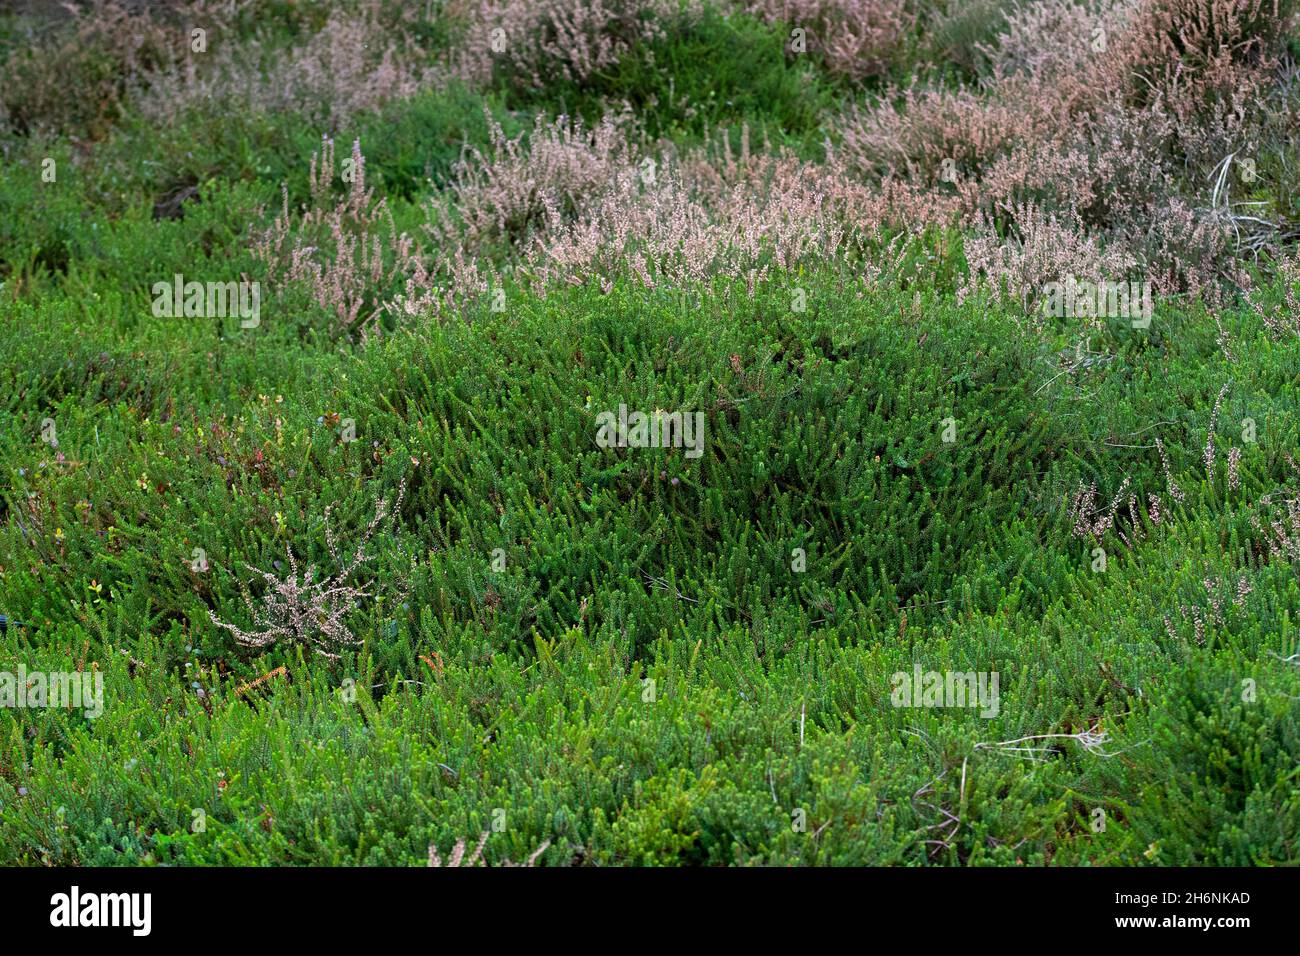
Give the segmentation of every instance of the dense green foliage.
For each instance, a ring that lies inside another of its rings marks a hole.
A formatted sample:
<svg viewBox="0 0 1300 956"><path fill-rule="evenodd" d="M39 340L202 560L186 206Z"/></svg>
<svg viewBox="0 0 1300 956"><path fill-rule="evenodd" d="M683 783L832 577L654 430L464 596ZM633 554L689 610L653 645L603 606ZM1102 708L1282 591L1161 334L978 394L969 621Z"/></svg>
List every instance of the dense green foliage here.
<svg viewBox="0 0 1300 956"><path fill-rule="evenodd" d="M509 284L499 311L486 298L449 321L414 323L363 343L328 335L309 305L273 298L256 330L231 319L155 318L149 286L178 272L261 275L246 238L279 207L281 183L300 202L319 133L276 114L186 115L164 131L127 111L89 148L69 132L6 136L0 195L0 612L19 622L0 634L0 670L103 672L105 712L0 708L0 864L417 864L458 838L491 830L487 859L521 861L546 840L545 864L1274 864L1300 861L1300 668L1283 659L1299 652L1300 564L1267 550L1265 529L1300 481L1300 350L1269 335L1248 302L1211 314L1195 302L1161 302L1148 330L1117 320L1083 339L1066 321L1037 332L1003 302L953 296L961 236L928 236L912 256L946 259L924 274L913 262L873 282L831 268L665 291L636 280L538 292ZM716 14L586 88L433 90L357 115L336 135L364 142L371 178L403 228L418 228L421 197L443 187L463 147L487 141L489 115L521 134L534 110L598 113L597 102L626 99L653 117L648 133L692 139L716 123L745 120L810 145L833 81L783 56L778 29ZM353 580L367 593L345 620L362 645L331 661L294 642L243 648L209 616L256 631L240 593L307 563L335 570L327 533L350 555L382 500L400 497ZM595 415L619 407L703 412L705 451L597 448ZM999 673L999 712L891 705L891 675L913 669ZM1075 533L1070 499L1093 481L1101 504L1137 495L1099 540ZM1155 434L1186 500L1171 498ZM993 745L1046 734L1029 755ZM663 65L674 64L677 101L663 88ZM40 179L44 158L58 162L57 184ZM1208 473L1202 452L1212 432L1219 450ZM1100 359L1067 370L1078 346Z"/></svg>
<svg viewBox="0 0 1300 956"><path fill-rule="evenodd" d="M131 337L89 332L70 304L13 308L4 323L6 606L30 625L5 635L7 653L32 669L69 670L88 656L106 670L109 706L96 721L58 711L6 721L3 850L9 861L415 862L427 845L490 826L492 809L505 808L508 827L492 851L517 859L550 837L549 860L916 862L936 857L924 842L941 806L963 819L942 861L1083 860L1189 862L1252 863L1292 859L1297 835L1295 674L1274 657L1295 640L1296 574L1253 553L1243 514L1250 499L1286 478L1282 450L1295 445L1296 355L1275 349L1242 317L1240 360L1229 369L1208 340L1137 349L1095 376L1088 399L1052 376L1013 322L988 309L839 291L835 280L811 278L807 318L790 315L786 290L703 294L696 307L627 290L512 300L511 308L340 356L249 337L208 340L173 320ZM326 504L351 528L368 520L377 487L390 497L406 478L401 535L381 541L374 569L383 590L405 581L402 604L371 603L354 621L365 650L330 666L285 648L253 658L207 624L205 604L238 621L242 562L269 568L287 546L328 566L320 521ZM1192 454L1173 463L1188 504L1132 551L1118 545L1105 574L1094 574L1087 545L1071 538L1058 500L1075 479L1124 470L1149 486L1160 474L1153 452L1107 451L1103 441L1156 414L1198 445L1217 380L1236 383L1224 420L1255 416L1260 442L1246 448L1241 491L1204 479ZM594 449L588 405L706 409L708 449L702 458ZM998 718L889 707L889 676L919 660L929 669L999 670L1004 693ZM1201 578L1248 574L1255 592L1203 640L1163 632L1181 602L1206 603ZM977 743L1105 725L1121 755L1104 759L1067 742L1043 764L973 749ZM61 463L34 437L47 414L60 423ZM354 417L361 442L346 445L319 417ZM242 684L284 663L290 672L241 697ZM193 547L208 550L211 572L189 570ZM939 421L954 416L959 440L945 447ZM1104 834L1086 825L1096 806L1110 815ZM808 834L791 832L792 809L807 810ZM194 807L207 812L207 832L188 832ZM1240 701L1243 678L1260 682L1255 703ZM793 548L807 549L807 572L791 571ZM340 700L346 677L359 687L356 704ZM506 571L492 572L492 549L505 549ZM440 673L419 660L436 650Z"/></svg>

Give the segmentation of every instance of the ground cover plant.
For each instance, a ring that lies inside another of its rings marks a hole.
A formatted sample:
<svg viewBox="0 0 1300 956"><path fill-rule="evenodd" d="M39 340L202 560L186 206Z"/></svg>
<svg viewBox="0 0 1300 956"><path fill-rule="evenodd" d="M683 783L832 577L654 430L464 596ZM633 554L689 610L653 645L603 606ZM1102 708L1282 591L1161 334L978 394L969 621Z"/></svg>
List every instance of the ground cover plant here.
<svg viewBox="0 0 1300 956"><path fill-rule="evenodd" d="M1289 0L790 0L500 0L285 2L0 4L0 860L5 865L1273 865L1300 862L1300 190L1300 24Z"/></svg>

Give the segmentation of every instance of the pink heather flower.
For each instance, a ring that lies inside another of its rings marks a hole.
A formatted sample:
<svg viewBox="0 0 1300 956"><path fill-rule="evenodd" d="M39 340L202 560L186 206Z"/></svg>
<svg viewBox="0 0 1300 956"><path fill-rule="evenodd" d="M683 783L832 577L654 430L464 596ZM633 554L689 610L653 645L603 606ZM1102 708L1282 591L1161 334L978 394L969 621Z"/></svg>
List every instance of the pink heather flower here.
<svg viewBox="0 0 1300 956"><path fill-rule="evenodd" d="M684 9L674 0L478 0L468 4L466 33L457 43L449 65L453 73L474 84L487 84L495 74L504 75L508 82L526 88L540 88L556 76L578 83L615 65L635 46L648 43L665 35L666 25L680 14L691 15L698 4L688 3Z"/></svg>
<svg viewBox="0 0 1300 956"><path fill-rule="evenodd" d="M332 505L325 509L325 533L328 550L338 569L318 579L316 565L310 565L302 572L291 549L286 549L290 573L284 579L247 564L247 569L262 578L267 586L259 605L255 605L248 587L241 584L245 604L253 621L253 631L219 620L212 608L208 612L213 624L230 632L240 645L257 649L266 648L281 642L306 646L324 657L336 659L344 649L357 646L362 642L347 628L346 619L357 607L362 598L371 596L365 586L348 583L367 561L366 546L388 517L391 530L400 512L406 490L403 480L391 512L387 498L376 499L374 516L359 536L358 544L349 558L340 552L330 521Z"/></svg>
<svg viewBox="0 0 1300 956"><path fill-rule="evenodd" d="M137 101L144 115L159 122L169 122L193 104L209 109L234 108L275 113L293 113L304 122L337 128L354 115L393 99L403 99L446 80L445 72L429 65L426 57L400 27L420 15L419 4L394 16L385 0L362 0L358 4L334 5L322 27L286 49L265 47L260 40L214 43L202 58L185 57L182 66L172 66L147 78ZM208 15L221 11L221 4L209 4Z"/></svg>
<svg viewBox="0 0 1300 956"><path fill-rule="evenodd" d="M1282 299L1266 308L1261 290L1255 290L1250 297L1251 306L1261 318L1268 333L1276 341L1292 341L1300 336L1300 254L1291 254L1280 259L1277 264L1277 275L1282 288Z"/></svg>
<svg viewBox="0 0 1300 956"><path fill-rule="evenodd" d="M537 289L588 283L607 289L624 274L648 288L737 278L753 289L778 271L847 260L872 283L895 267L913 235L931 225L966 229L964 298L985 285L1035 316L1042 287L1055 280L1123 281L1139 270L1157 292L1220 301L1225 288L1248 285L1222 213L1176 197L1176 179L1207 175L1228 145L1248 150L1267 110L1257 108L1283 48L1273 0L1041 0L1009 9L1006 26L982 51L991 68L977 87L888 89L876 100L854 104L832 119L837 135L824 164L769 149L733 151L729 138L698 148L648 147L623 113L590 127L571 119L539 120L528 136L510 140L495 126L487 148L466 153L449 188L431 201L425 242L380 227L390 218L359 177L343 202L334 202L332 157L313 172L312 207L295 222L286 210L257 245L277 281L299 282L348 329L363 324L383 310L409 318L446 311L496 285L495 254L506 247L513 276ZM502 81L528 89L559 78L582 84L698 13L697 0L460 0L452 6L464 30L445 61L434 68L402 26L415 16L381 0L362 0L331 11L324 26L282 55L256 45L221 45L205 60L153 76L137 94L144 115L167 119L186 104L236 96L258 110L287 110L332 129L357 112L458 76L473 83ZM850 80L879 75L915 29L915 5L905 0L731 0L761 17L805 29L811 53ZM1300 282L1300 257L1279 267L1290 280L1281 309L1254 303L1271 335L1300 334L1293 286ZM1161 448L1172 500L1184 500ZM1213 421L1206 452L1207 469L1214 462Z"/></svg>
<svg viewBox="0 0 1300 956"><path fill-rule="evenodd" d="M1222 401L1229 387L1229 383L1224 383L1217 396L1211 414L1207 431L1207 439L1203 454L1203 458L1208 476L1212 473L1215 459L1215 430Z"/></svg>
<svg viewBox="0 0 1300 956"><path fill-rule="evenodd" d="M1189 608L1185 605L1180 607L1185 618L1190 616L1192 620L1195 634L1195 641L1198 646L1204 646L1205 640L1205 620L1199 608L1195 606Z"/></svg>
<svg viewBox="0 0 1300 956"><path fill-rule="evenodd" d="M1073 533L1076 537L1100 540L1112 527L1127 546L1132 547L1134 542L1116 524L1118 513L1125 501L1125 495L1131 481L1126 475L1104 513L1096 505L1096 483L1092 482L1086 487L1081 485L1080 490L1075 494L1067 511L1067 516L1074 522ZM1131 516L1136 497L1129 494L1128 499ZM1135 530L1137 525L1135 520L1133 526Z"/></svg>
<svg viewBox="0 0 1300 956"><path fill-rule="evenodd" d="M1185 500L1185 495L1181 490L1173 478L1168 458L1162 441L1158 436L1155 440L1161 459L1167 485L1167 489L1174 500L1180 503Z"/></svg>
<svg viewBox="0 0 1300 956"><path fill-rule="evenodd" d="M1218 591L1219 591L1219 582L1207 577L1203 579L1203 585L1211 603L1213 621L1222 625L1222 606Z"/></svg>
<svg viewBox="0 0 1300 956"><path fill-rule="evenodd" d="M916 19L905 0L750 0L738 4L747 11L768 22L776 22L804 30L808 51L820 57L829 72L854 80L861 80L884 73L898 54Z"/></svg>
<svg viewBox="0 0 1300 956"><path fill-rule="evenodd" d="M1135 264L1135 258L1118 243L1102 244L1097 237L1089 236L1077 212L1067 219L1031 205L1017 205L1011 211L1019 237L997 238L993 222L988 219L980 219L981 236L966 241L965 249L970 271L967 281L958 291L959 300L976 293L983 279L995 296L1006 296L1019 303L1024 312L1039 321L1038 302L1046 283L1064 281L1067 277L1096 282L1107 281L1125 275Z"/></svg>
<svg viewBox="0 0 1300 956"><path fill-rule="evenodd" d="M376 200L365 182L365 161L358 142L352 143L352 178L345 197L336 201L331 197L335 173L333 140L323 136L321 149L311 158L309 177L311 202L297 218L290 212L287 189L283 191L283 208L270 227L257 237L253 246L254 255L266 264L271 284L303 286L318 306L334 314L336 334L366 328L387 305L381 299L383 291L398 284L412 271L419 273L423 267L418 260L413 239L404 233L398 234L385 198Z"/></svg>
<svg viewBox="0 0 1300 956"><path fill-rule="evenodd" d="M1273 494L1262 496L1257 503L1257 512L1250 517L1250 524L1260 536L1270 556L1282 556L1291 561L1300 560L1300 497L1283 498L1280 509ZM1267 520L1261 522L1261 514Z"/></svg>
<svg viewBox="0 0 1300 956"><path fill-rule="evenodd" d="M538 115L526 148L523 135L511 139L489 115L489 151L472 150L454 166L455 178L445 195L435 199L430 218L432 235L440 247L466 246L469 250L504 239L521 247L535 234L555 231L585 203L604 192L617 177L631 175L635 167L626 134L630 121L629 114L609 115L589 131L581 121L561 116L552 123Z"/></svg>
<svg viewBox="0 0 1300 956"><path fill-rule="evenodd" d="M1237 582L1236 591L1234 602L1238 607L1244 606L1245 598L1254 591L1246 577L1242 574Z"/></svg>

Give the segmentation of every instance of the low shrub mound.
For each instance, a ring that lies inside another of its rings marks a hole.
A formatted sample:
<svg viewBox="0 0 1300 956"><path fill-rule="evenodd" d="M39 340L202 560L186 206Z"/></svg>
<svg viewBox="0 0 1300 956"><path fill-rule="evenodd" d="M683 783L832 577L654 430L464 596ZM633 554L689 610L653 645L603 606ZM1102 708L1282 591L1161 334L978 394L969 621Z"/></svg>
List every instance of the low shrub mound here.
<svg viewBox="0 0 1300 956"><path fill-rule="evenodd" d="M1293 618L1300 594L1300 350L1293 8L1280 0L1045 0L967 5L927 0L753 2L132 3L92 0L54 14L29 5L0 14L0 864L29 865L1294 865L1300 833L1300 656Z"/></svg>

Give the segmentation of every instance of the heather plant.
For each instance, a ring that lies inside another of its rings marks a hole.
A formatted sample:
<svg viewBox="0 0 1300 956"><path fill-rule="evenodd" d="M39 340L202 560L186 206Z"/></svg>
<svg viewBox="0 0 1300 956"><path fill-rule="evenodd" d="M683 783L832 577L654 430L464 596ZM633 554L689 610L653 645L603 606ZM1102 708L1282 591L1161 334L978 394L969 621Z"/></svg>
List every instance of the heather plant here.
<svg viewBox="0 0 1300 956"><path fill-rule="evenodd" d="M536 126L525 148L522 137L508 139L495 127L492 156L472 155L458 165L458 178L431 208L430 233L437 249L453 249L464 265L476 257L512 249L519 275L538 289L594 281L606 287L627 267L646 286L680 287L718 277L743 278L751 288L772 270L790 270L802 265L824 265L836 256L846 256L874 278L889 268L887 241L880 229L884 206L879 198L835 172L785 154L751 151L748 131L743 129L737 150L726 136L683 153L637 153L626 117L607 117L592 131L564 118ZM483 292L488 281L478 269L452 264L454 294ZM408 309L419 308L417 290L404 301Z"/></svg>
<svg viewBox="0 0 1300 956"><path fill-rule="evenodd" d="M631 169L566 229L535 243L528 256L529 266L546 282L579 282L589 276L609 285L620 268L628 267L648 287L664 284L674 287L707 282L715 275L745 280L751 289L775 271L793 271L802 266L824 267L838 256L854 264L865 278L876 279L889 270L897 253L880 229L882 207L876 197L839 177L787 155L750 154L747 137L734 155L726 141L712 156L686 156L680 164L664 163L651 184Z"/></svg>
<svg viewBox="0 0 1300 956"><path fill-rule="evenodd" d="M210 609L209 614L213 624L229 632L240 646L256 650L265 650L281 642L289 645L300 644L327 658L338 659L341 651L362 643L348 630L346 618L355 611L361 599L375 596L363 589L369 585L349 584L349 580L367 560L366 547L390 513L388 500L381 498L376 501L372 519L361 533L352 554L345 558L340 552L330 522L330 507L324 513L325 533L330 556L337 566L333 572L317 579L317 565L312 564L301 570L291 549L287 550L289 572L284 578L247 566L266 583L261 607L256 607L247 586L241 590L253 622L250 630L222 621ZM390 533L403 504L405 486L403 482L391 511Z"/></svg>
<svg viewBox="0 0 1300 956"><path fill-rule="evenodd" d="M1251 296L1251 306L1261 318L1270 336L1278 341L1288 341L1300 335L1300 257L1292 254L1283 258L1277 265L1277 284L1280 288L1280 295L1269 295L1269 291L1261 288L1254 291Z"/></svg>
<svg viewBox="0 0 1300 956"><path fill-rule="evenodd" d="M1178 194L1185 184L1204 189L1234 156L1258 151L1259 123L1244 104L1258 100L1278 57L1278 29L1290 13L1266 4L1209 4L1202 18L1195 3L1086 4L1054 0L1018 8L1009 14L1005 30L982 49L991 73L978 90L913 88L885 96L879 104L853 108L844 119L837 153L847 169L876 183L898 178L930 194L949 197L949 209L926 202L913 206L927 217L958 217L986 235L988 226L1030 228L1014 222L1016 208L1046 208L1135 250L1165 293L1218 298L1224 290L1242 287L1244 274L1231 263L1236 253L1221 232L1269 224L1214 201L1201 208ZM1096 68L1093 82L1080 82L1078 64L1081 57ZM1190 70L1198 79L1176 80L1181 70Z"/></svg>
<svg viewBox="0 0 1300 956"><path fill-rule="evenodd" d="M669 137L676 143L698 142L723 127L737 128L746 123L762 130L773 139L813 155L820 149L822 113L831 105L832 93L826 76L807 56L789 58L785 51L789 39L783 26L740 13L725 14L712 5L687 5L664 22L664 28L631 45L615 62L580 78L551 69L540 84L520 84L499 73L483 80L510 105L523 111L578 117L593 125L608 113L630 108L650 139Z"/></svg>
<svg viewBox="0 0 1300 956"><path fill-rule="evenodd" d="M1048 285L1065 281L1069 277L1095 282L1124 280L1137 263L1134 256L1117 243L1102 243L1098 238L1088 236L1077 212L1071 221L1031 206L1013 209L1016 234L999 240L990 226L984 235L967 241L964 248L970 269L969 281L958 292L959 299L975 293L985 280L995 294L1009 296L1028 315L1043 321L1043 298ZM1095 322L1104 317L1092 316Z"/></svg>
<svg viewBox="0 0 1300 956"><path fill-rule="evenodd" d="M1003 28L980 47L980 52L988 59L990 80L995 83L1012 75L1025 74L1037 80L1061 82L1081 61L1094 68L1105 62L1112 36L1120 35L1126 26L1129 13L1134 4L1129 0L1043 0L1035 3L1019 3L1006 12Z"/></svg>
<svg viewBox="0 0 1300 956"><path fill-rule="evenodd" d="M335 129L359 113L397 99L406 99L443 81L444 75L428 63L423 49L400 27L419 14L413 9L393 23L382 0L369 0L354 7L336 7L325 22L307 35L304 42L287 46L276 37L221 45L201 58L191 57L145 78L139 97L138 112L155 123L167 122L178 112L235 109L270 113L293 112L306 123Z"/></svg>
<svg viewBox="0 0 1300 956"><path fill-rule="evenodd" d="M29 88L3 87L12 120L0 136L0 658L33 673L103 675L103 712L0 705L0 863L35 866L922 865L1277 865L1297 863L1300 666L1291 636L1300 599L1300 353L1297 349L1295 26L1287 3L1177 0L743 4L438 2L142 4L0 12L0 52ZM198 283L261 282L260 321L151 308L152 287L179 274ZM895 699L897 674L994 683L995 707ZM200 53L171 17L183 8L209 29ZM81 104L54 83L58 56L90 93Z"/></svg>
<svg viewBox="0 0 1300 956"><path fill-rule="evenodd" d="M1119 60L1135 71L1128 77L1129 90L1139 103L1165 100L1175 112L1203 108L1218 100L1229 100L1234 92L1252 88L1275 63L1296 8L1289 0L1148 0L1135 6L1130 21L1131 29L1124 37Z"/></svg>
<svg viewBox="0 0 1300 956"><path fill-rule="evenodd" d="M798 32L803 48L792 52L810 52L822 60L829 74L858 82L884 74L899 61L902 46L915 25L915 15L904 0L761 0L741 5L748 11L770 22L779 22Z"/></svg>
<svg viewBox="0 0 1300 956"><path fill-rule="evenodd" d="M142 75L184 57L188 49L188 36L180 29L181 17L168 26L135 5L109 0L92 0L88 3L61 5L39 24L31 25L28 41L0 50L0 126L7 125L21 135L42 128L68 131L93 137L103 135L119 115L130 86Z"/></svg>
<svg viewBox="0 0 1300 956"><path fill-rule="evenodd" d="M982 167L1014 145L1041 137L1046 118L1033 106L991 103L977 92L968 90L919 89L912 87L872 108L854 110L845 117L839 131L838 154L847 166L874 181L899 175L934 188L944 182L955 183L962 177L977 177Z"/></svg>
<svg viewBox="0 0 1300 956"><path fill-rule="evenodd" d="M1252 283L1250 276L1233 254L1232 241L1226 223L1219 217L1191 207L1176 197L1156 212L1145 240L1145 260L1154 284L1168 295L1183 295L1215 305L1234 292L1249 289Z"/></svg>
<svg viewBox="0 0 1300 956"><path fill-rule="evenodd" d="M459 838L449 852L445 865L435 846L432 842L429 846L428 867L453 867L483 865L482 856L483 850L490 835L490 831L485 831L480 837L477 845L468 857L464 855L467 845L464 837ZM510 867L516 866L525 867L534 867L536 862L550 845L549 840L542 843L523 863L516 864L506 859L496 865Z"/></svg>
<svg viewBox="0 0 1300 956"><path fill-rule="evenodd" d="M629 117L610 115L590 130L580 121L561 117L549 123L538 117L525 147L523 134L508 138L499 124L489 119L489 153L472 148L454 167L455 178L446 192L437 198L431 211L431 231L435 241L444 246L459 239L475 249L503 243L517 247L536 234L557 229L594 195L599 195L616 177L629 171L633 164L628 140Z"/></svg>
<svg viewBox="0 0 1300 956"><path fill-rule="evenodd" d="M454 73L467 80L480 83L501 82L512 88L541 89L557 76L571 82L582 82L612 67L635 48L663 36L670 20L682 14L681 6L674 0L475 0L463 14L467 22L465 34L457 44L451 62Z"/></svg>
<svg viewBox="0 0 1300 956"><path fill-rule="evenodd" d="M332 330L335 335L359 334L374 327L375 320L385 307L382 298L385 289L393 293L418 263L414 240L398 230L385 198L376 199L366 184L365 159L356 140L340 174L347 192L331 206L335 177L334 141L324 136L320 150L312 156L309 176L310 202L297 218L290 210L287 187L283 193L282 210L271 225L254 243L254 254L266 265L271 283L302 288L316 306L332 315Z"/></svg>

